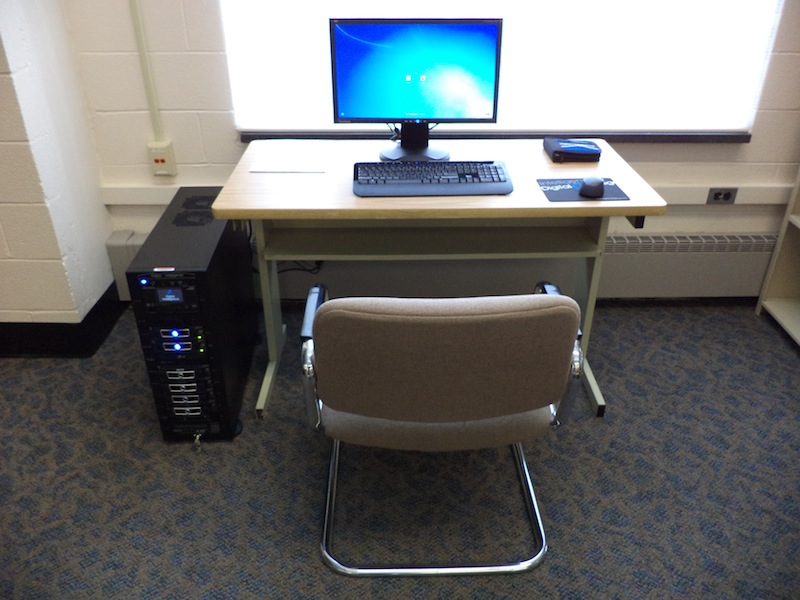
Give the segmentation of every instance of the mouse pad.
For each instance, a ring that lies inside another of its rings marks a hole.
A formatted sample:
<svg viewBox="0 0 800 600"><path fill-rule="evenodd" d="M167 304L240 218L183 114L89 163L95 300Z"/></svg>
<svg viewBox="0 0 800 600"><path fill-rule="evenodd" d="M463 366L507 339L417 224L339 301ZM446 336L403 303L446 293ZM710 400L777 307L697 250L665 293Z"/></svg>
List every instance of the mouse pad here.
<svg viewBox="0 0 800 600"><path fill-rule="evenodd" d="M579 196L579 190L582 179L538 179L537 182L549 201L556 202L597 201L626 201L630 198L609 178L604 178L604 193L602 197L596 198L590 198Z"/></svg>

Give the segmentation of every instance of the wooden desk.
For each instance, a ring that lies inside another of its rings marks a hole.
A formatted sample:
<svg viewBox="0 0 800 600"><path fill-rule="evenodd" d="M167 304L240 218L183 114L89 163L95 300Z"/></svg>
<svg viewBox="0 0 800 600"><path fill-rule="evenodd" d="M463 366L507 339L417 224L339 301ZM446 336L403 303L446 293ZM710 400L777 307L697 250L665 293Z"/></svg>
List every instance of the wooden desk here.
<svg viewBox="0 0 800 600"><path fill-rule="evenodd" d="M597 140L603 151L600 163L553 164L543 151L541 140L443 140L437 143L450 149L452 160L503 160L514 185L514 193L504 196L471 196L392 198L359 198L352 193L352 168L354 162L378 160L378 153L388 142L328 140L265 140L252 142L212 206L216 218L256 220L256 235L269 361L256 406L257 416L264 417L284 339L276 262L284 260L394 260L530 258L575 258L587 260L585 297L577 299L583 311L583 348L586 355L585 382L598 416L602 416L606 405L588 362L588 347L608 223L611 216L642 217L664 214L666 203L605 141ZM612 178L631 200L622 201L549 202L535 180L541 178L581 178L589 175Z"/></svg>

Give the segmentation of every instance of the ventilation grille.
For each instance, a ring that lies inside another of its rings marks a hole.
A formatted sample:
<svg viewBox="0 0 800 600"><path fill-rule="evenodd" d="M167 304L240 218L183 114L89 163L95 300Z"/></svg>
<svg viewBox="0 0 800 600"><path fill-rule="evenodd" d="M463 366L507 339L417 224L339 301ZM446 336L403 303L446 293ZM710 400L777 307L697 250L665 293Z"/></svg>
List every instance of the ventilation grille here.
<svg viewBox="0 0 800 600"><path fill-rule="evenodd" d="M697 234L692 235L619 236L609 236L606 241L605 252L609 254L682 254L705 253L772 253L777 240L777 234Z"/></svg>
<svg viewBox="0 0 800 600"><path fill-rule="evenodd" d="M182 208L188 210L210 210L216 196L204 195L206 196L200 196L194 195L185 199L182 205Z"/></svg>
<svg viewBox="0 0 800 600"><path fill-rule="evenodd" d="M205 226L213 221L213 215L211 211L202 211L196 210L194 211L184 211L176 214L173 220L173 226L181 227Z"/></svg>
<svg viewBox="0 0 800 600"><path fill-rule="evenodd" d="M210 208L216 196L191 196L186 198L182 205L183 210L176 215L173 220L173 225L180 227L191 227L204 226L213 221L213 214Z"/></svg>

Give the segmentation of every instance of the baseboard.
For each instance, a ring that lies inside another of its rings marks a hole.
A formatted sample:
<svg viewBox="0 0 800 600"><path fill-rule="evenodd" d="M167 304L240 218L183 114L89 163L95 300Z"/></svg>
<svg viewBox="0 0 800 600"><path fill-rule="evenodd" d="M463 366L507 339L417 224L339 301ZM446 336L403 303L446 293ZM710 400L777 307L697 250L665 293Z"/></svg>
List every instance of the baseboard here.
<svg viewBox="0 0 800 600"><path fill-rule="evenodd" d="M5 340L0 349L0 357L16 357L43 358L48 357L71 358L86 358L94 355L105 340L128 304L118 300L116 285L112 284L86 316L81 323L0 323L0 339Z"/></svg>

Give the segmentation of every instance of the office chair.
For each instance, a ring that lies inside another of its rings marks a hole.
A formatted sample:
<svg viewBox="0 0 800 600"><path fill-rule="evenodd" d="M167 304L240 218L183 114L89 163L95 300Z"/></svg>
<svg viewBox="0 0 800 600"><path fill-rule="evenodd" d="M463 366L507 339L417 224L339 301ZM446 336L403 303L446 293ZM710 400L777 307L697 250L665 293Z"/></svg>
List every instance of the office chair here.
<svg viewBox="0 0 800 600"><path fill-rule="evenodd" d="M309 293L302 330L304 387L309 425L333 438L321 551L324 562L336 572L354 576L473 574L521 572L539 565L547 549L545 534L521 444L564 422L580 380L583 361L579 341L580 308L572 298L558 294L556 286L537 285L538 294L464 298L343 298L328 300L326 288L316 285ZM430 452L473 450L511 445L537 551L529 558L515 563L400 566L354 566L341 563L332 553L340 448L341 442L381 448Z"/></svg>

